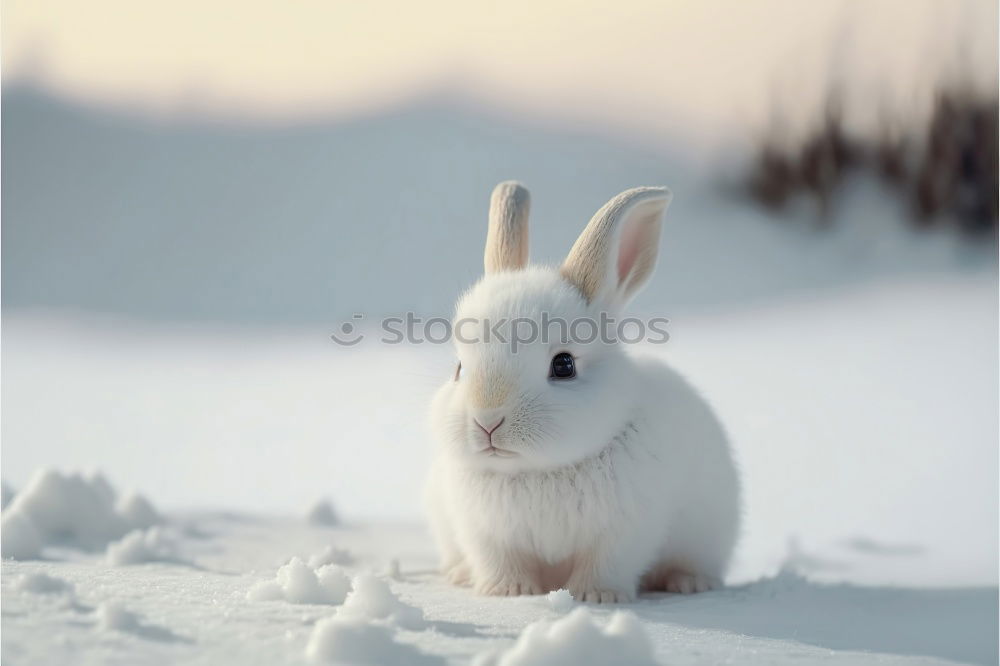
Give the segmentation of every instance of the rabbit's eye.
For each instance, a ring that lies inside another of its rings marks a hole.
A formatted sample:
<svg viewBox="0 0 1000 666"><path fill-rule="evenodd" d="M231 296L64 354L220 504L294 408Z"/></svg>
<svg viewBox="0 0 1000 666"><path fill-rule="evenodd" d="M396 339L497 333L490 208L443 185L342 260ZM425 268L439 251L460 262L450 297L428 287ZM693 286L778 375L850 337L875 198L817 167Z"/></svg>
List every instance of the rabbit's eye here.
<svg viewBox="0 0 1000 666"><path fill-rule="evenodd" d="M457 381L456 382L460 379L462 372L462 366L461 362L459 362L456 369L454 376L454 381Z"/></svg>
<svg viewBox="0 0 1000 666"><path fill-rule="evenodd" d="M559 379L567 379L575 377L576 373L575 368L575 361L571 354L563 352L554 356L551 363L550 378Z"/></svg>

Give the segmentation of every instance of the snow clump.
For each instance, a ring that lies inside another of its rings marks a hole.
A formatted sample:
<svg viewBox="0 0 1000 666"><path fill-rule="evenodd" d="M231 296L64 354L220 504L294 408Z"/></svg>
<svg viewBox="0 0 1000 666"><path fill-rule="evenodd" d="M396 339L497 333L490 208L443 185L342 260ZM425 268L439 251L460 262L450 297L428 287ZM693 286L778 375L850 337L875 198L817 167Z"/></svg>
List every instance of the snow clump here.
<svg viewBox="0 0 1000 666"><path fill-rule="evenodd" d="M339 524L339 519L330 501L325 499L321 499L314 504L309 510L307 514L307 521L311 524L325 526L335 526Z"/></svg>
<svg viewBox="0 0 1000 666"><path fill-rule="evenodd" d="M291 603L312 604L342 604L350 591L350 582L346 574L336 565L325 565L315 569L302 561L299 557L294 557L290 562L278 569L275 579L256 583L246 595L249 601L284 600Z"/></svg>
<svg viewBox="0 0 1000 666"><path fill-rule="evenodd" d="M444 660L436 656L426 654L409 645L396 642L393 638L391 628L383 625L372 624L362 618L343 618L338 615L322 619L316 623L306 648L306 658L313 663L328 663L382 666L386 664L405 664L409 666L443 666Z"/></svg>
<svg viewBox="0 0 1000 666"><path fill-rule="evenodd" d="M46 594L68 592L73 592L73 585L64 579L50 576L43 573L32 573L20 576L14 583L14 588L19 591Z"/></svg>
<svg viewBox="0 0 1000 666"><path fill-rule="evenodd" d="M565 589L560 589L548 593L547 600L551 608L555 611L563 614L568 612L573 608L574 600L571 594Z"/></svg>
<svg viewBox="0 0 1000 666"><path fill-rule="evenodd" d="M105 631L112 631L135 632L140 628L139 616L127 610L120 604L116 602L104 602L98 606L96 612L98 628Z"/></svg>
<svg viewBox="0 0 1000 666"><path fill-rule="evenodd" d="M116 506L116 493L100 473L85 474L75 473L64 474L51 469L39 469L33 476L25 488L14 497L2 515L2 554L4 558L27 559L40 557L43 547L50 545L64 545L89 550L98 550L137 527L145 527L152 516L158 516L147 500L130 498L122 505Z"/></svg>
<svg viewBox="0 0 1000 666"><path fill-rule="evenodd" d="M0 520L0 541L3 558L11 558L19 560L37 558L40 554L42 546L42 538L32 521L23 514L5 511Z"/></svg>
<svg viewBox="0 0 1000 666"><path fill-rule="evenodd" d="M328 546L320 553L310 556L308 562L309 566L315 569L330 564L335 564L341 566L349 566L355 563L355 558L346 550L332 546Z"/></svg>
<svg viewBox="0 0 1000 666"><path fill-rule="evenodd" d="M630 612L616 611L604 628L597 626L588 608L580 607L567 615L553 622L542 620L526 627L514 645L507 650L480 655L474 662L475 666L603 666L607 664L628 664L632 666L656 666L651 643L636 616Z"/></svg>
<svg viewBox="0 0 1000 666"><path fill-rule="evenodd" d="M164 522L162 517L148 500L140 494L134 492L121 498L116 507L117 512L134 528L149 528Z"/></svg>
<svg viewBox="0 0 1000 666"><path fill-rule="evenodd" d="M377 621L407 629L418 630L424 628L425 624L422 611L401 601L392 591L385 581L370 574L362 574L354 578L353 589L342 606L338 611L336 617L344 619L357 618Z"/></svg>
<svg viewBox="0 0 1000 666"><path fill-rule="evenodd" d="M161 562L184 563L175 554L172 546L165 538L160 528L154 527L147 530L135 530L129 533L120 540L108 544L106 554L106 562L112 566L124 566L152 562Z"/></svg>

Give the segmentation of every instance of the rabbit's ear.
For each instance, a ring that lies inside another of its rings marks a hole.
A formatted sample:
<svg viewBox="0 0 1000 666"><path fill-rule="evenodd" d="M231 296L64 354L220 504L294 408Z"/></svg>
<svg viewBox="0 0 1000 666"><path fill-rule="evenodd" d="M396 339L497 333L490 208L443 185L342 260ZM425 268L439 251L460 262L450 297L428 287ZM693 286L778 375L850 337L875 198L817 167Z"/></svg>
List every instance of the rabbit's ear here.
<svg viewBox="0 0 1000 666"><path fill-rule="evenodd" d="M485 272L490 273L523 268L528 260L528 218L530 206L530 197L528 191L521 184L514 181L505 181L496 186L492 193L489 214L489 224L484 258Z"/></svg>
<svg viewBox="0 0 1000 666"><path fill-rule="evenodd" d="M579 288L588 302L598 302L611 309L618 309L627 304L649 278L655 265L663 216L673 196L667 187L642 187L625 191L613 198L596 213L574 245L561 268L562 275Z"/></svg>

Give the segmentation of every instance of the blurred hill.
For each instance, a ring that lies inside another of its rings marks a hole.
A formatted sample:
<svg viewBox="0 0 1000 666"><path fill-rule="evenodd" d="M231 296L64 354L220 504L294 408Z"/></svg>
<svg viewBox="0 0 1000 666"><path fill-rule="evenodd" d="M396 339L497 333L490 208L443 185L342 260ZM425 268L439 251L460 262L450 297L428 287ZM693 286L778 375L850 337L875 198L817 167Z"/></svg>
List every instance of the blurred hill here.
<svg viewBox="0 0 1000 666"><path fill-rule="evenodd" d="M637 305L640 309L672 312L774 298L801 290L830 287L884 276L956 270L995 269L995 252L944 234L912 234L895 202L873 180L847 183L836 228L818 233L772 223L779 213L758 210L724 195L715 184L711 163L746 159L737 153L708 159L679 130L676 141L652 142L538 124L433 96L394 110L351 120L290 126L235 124L175 118L166 120L72 104L20 84L3 89L2 264L4 310L65 309L121 314L142 319L286 324L334 320L358 311L448 313L456 293L480 275L488 195L496 181L517 177L533 191L532 253L534 260L559 261L593 212L621 189L643 184L669 184L675 191L659 272ZM794 204L779 215L798 216Z"/></svg>

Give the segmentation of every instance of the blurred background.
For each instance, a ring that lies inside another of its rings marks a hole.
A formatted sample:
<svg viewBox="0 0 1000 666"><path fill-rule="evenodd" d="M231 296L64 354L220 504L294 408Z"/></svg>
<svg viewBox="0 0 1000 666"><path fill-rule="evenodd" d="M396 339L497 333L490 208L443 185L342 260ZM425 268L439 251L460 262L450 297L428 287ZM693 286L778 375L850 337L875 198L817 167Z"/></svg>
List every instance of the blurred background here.
<svg viewBox="0 0 1000 666"><path fill-rule="evenodd" d="M430 449L423 412L433 390L453 372L447 347L359 345L346 350L328 339L339 323L360 312L368 326L391 314L448 315L457 294L481 274L488 196L496 181L515 178L532 190L532 254L535 261L559 262L596 208L624 188L665 183L675 191L656 276L633 306L640 313L670 317L672 341L655 351L685 371L713 401L732 436L747 483L747 523L741 573L749 577L790 558L820 576L944 584L997 582L997 3L984 0L611 2L508 2L494 9L456 0L421 2L170 2L2 0L2 448L4 480L16 489L37 466L100 467L117 485L139 487L160 505L293 513L328 494L348 519L418 520L419 490ZM920 564L878 558L885 552L923 553Z"/></svg>

